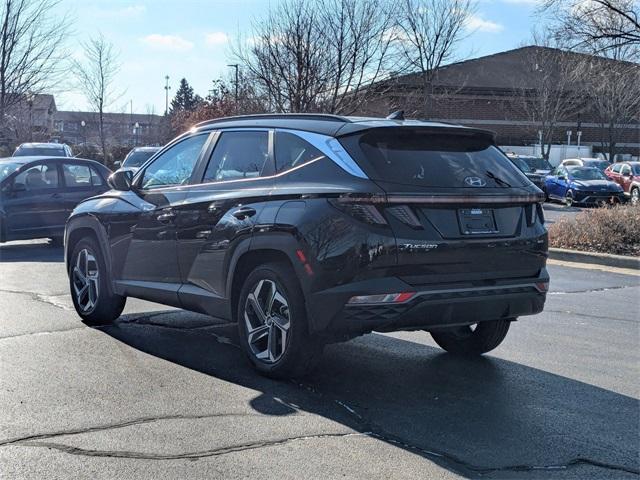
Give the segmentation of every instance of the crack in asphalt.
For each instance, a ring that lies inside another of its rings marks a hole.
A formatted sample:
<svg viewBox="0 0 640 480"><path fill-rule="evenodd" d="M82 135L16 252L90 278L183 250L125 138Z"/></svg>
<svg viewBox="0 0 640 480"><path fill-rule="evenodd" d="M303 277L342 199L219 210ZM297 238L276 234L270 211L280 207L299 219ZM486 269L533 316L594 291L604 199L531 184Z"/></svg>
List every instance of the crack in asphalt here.
<svg viewBox="0 0 640 480"><path fill-rule="evenodd" d="M168 420L194 420L210 418L229 417L238 417L263 416L259 413L217 413L213 414L195 414L191 415L179 414L175 414L143 417L109 424L65 430L47 433L35 434L19 437L0 440L0 447L17 444L29 441L50 439L62 436L67 436L84 434L104 431L151 423Z"/></svg>
<svg viewBox="0 0 640 480"><path fill-rule="evenodd" d="M639 322L637 320L633 320L614 317L606 316L596 315L585 313L578 312L570 310L559 310L545 309L544 312L556 313L567 314L575 316L579 316L601 320L615 321L634 324Z"/></svg>
<svg viewBox="0 0 640 480"><path fill-rule="evenodd" d="M73 308L65 304L60 303L55 301L55 298L58 297L66 296L69 294L67 292L58 294L51 294L47 295L35 292L3 289L0 289L0 293L7 293L28 296L33 300L42 303L53 306L57 308L69 311L73 310Z"/></svg>
<svg viewBox="0 0 640 480"><path fill-rule="evenodd" d="M268 440L251 442L205 450L172 454L159 454L129 451L124 451L112 450L114 451L86 449L53 442L45 442L25 441L17 444L21 446L46 448L50 448L74 455L101 457L136 459L157 460L167 460L196 459L223 455L231 453L257 449L282 445L296 441L302 441L329 438L340 438L356 436L368 436L367 433L351 432L345 433L321 433L309 435L292 436L273 440Z"/></svg>
<svg viewBox="0 0 640 480"><path fill-rule="evenodd" d="M547 295L564 295L573 294L594 293L631 288L638 288L640 285L620 285L622 286L603 287L591 289L582 290L574 291L556 291L548 292Z"/></svg>
<svg viewBox="0 0 640 480"><path fill-rule="evenodd" d="M371 421L366 419L352 407L340 400L333 400L351 415L361 426L361 430L366 430L368 435L391 444L397 445L420 454L433 460L439 459L445 462L461 471L469 471L480 474L484 474L503 471L507 472L549 470L562 470L581 465L589 465L606 469L640 475L640 469L636 469L622 465L598 461L585 457L577 457L560 464L538 465L529 465L525 464L498 466L496 467L475 465L451 453L417 446L384 430L383 428ZM309 385L297 384L301 387L318 394L323 395L319 391Z"/></svg>
<svg viewBox="0 0 640 480"><path fill-rule="evenodd" d="M18 338L30 336L45 335L59 333L63 333L78 330L90 328L86 326L75 326L77 327L72 327L64 329L50 330L43 331L29 332L12 335L4 336L0 337L0 341L9 339L13 339Z"/></svg>

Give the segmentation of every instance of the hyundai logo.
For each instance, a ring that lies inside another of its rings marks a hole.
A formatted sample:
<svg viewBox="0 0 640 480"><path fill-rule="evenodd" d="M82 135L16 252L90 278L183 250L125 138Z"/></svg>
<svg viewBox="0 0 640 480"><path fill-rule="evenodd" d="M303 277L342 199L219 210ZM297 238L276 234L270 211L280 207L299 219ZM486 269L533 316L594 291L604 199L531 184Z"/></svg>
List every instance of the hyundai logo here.
<svg viewBox="0 0 640 480"><path fill-rule="evenodd" d="M472 187L482 187L486 186L486 181L479 177L475 177L472 176L464 178L464 183Z"/></svg>

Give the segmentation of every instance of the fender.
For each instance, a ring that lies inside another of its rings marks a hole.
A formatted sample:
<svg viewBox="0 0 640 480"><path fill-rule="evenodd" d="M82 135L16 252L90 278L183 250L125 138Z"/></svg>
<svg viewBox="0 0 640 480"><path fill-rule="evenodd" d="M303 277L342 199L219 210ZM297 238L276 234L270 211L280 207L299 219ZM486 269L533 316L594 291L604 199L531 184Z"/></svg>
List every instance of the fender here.
<svg viewBox="0 0 640 480"><path fill-rule="evenodd" d="M111 252L109 246L107 230L93 212L82 212L70 217L66 223L64 239L65 251L65 265L68 273L70 268L70 257L72 253L68 248L69 244L69 239L76 230L81 229L90 229L94 234L97 239L100 248L103 255L108 276L110 280L108 283L109 293L113 295L114 289L113 279L111 275L112 263Z"/></svg>

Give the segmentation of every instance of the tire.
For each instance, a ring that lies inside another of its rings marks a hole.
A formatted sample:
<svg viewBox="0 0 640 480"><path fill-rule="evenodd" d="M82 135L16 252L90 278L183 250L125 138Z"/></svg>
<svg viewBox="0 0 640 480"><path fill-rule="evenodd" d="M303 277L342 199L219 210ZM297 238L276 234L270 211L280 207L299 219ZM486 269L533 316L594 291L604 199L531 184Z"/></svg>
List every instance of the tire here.
<svg viewBox="0 0 640 480"><path fill-rule="evenodd" d="M479 322L474 329L470 326L453 327L429 332L438 345L449 353L461 355L474 356L480 355L488 352L496 348L504 339L508 332L510 324L513 319L499 320Z"/></svg>
<svg viewBox="0 0 640 480"><path fill-rule="evenodd" d="M79 241L73 251L70 262L69 279L71 296L77 313L88 325L106 325L111 323L121 315L126 302L126 297L109 293L109 280L103 255L97 243L93 238L88 237ZM82 293L84 286L86 290Z"/></svg>
<svg viewBox="0 0 640 480"><path fill-rule="evenodd" d="M632 205L636 206L640 205L640 189L637 187L635 187L631 189L630 196L630 200Z"/></svg>
<svg viewBox="0 0 640 480"><path fill-rule="evenodd" d="M316 365L322 350L322 343L309 334L309 330L303 293L297 278L290 266L278 262L258 266L247 277L241 290L237 311L237 318L240 343L251 363L261 374L273 378L289 378L303 376L311 371Z"/></svg>
<svg viewBox="0 0 640 480"><path fill-rule="evenodd" d="M565 204L567 207L571 207L574 205L575 201L574 202L573 192L570 190L569 189L566 193L565 198Z"/></svg>
<svg viewBox="0 0 640 480"><path fill-rule="evenodd" d="M546 187L543 187L542 191L543 191L544 196L544 200L545 202L549 202L550 200Z"/></svg>

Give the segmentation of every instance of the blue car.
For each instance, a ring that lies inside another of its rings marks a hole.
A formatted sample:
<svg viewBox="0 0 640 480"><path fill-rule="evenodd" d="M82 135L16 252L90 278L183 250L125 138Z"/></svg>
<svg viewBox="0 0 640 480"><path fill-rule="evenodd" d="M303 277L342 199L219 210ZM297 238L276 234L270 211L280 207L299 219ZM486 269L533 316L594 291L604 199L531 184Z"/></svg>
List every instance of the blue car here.
<svg viewBox="0 0 640 480"><path fill-rule="evenodd" d="M563 202L569 207L575 204L594 205L599 205L619 203L625 199L623 190L618 184L608 179L598 168L578 166L566 166L560 165L546 176L543 190L548 200L555 200Z"/></svg>

